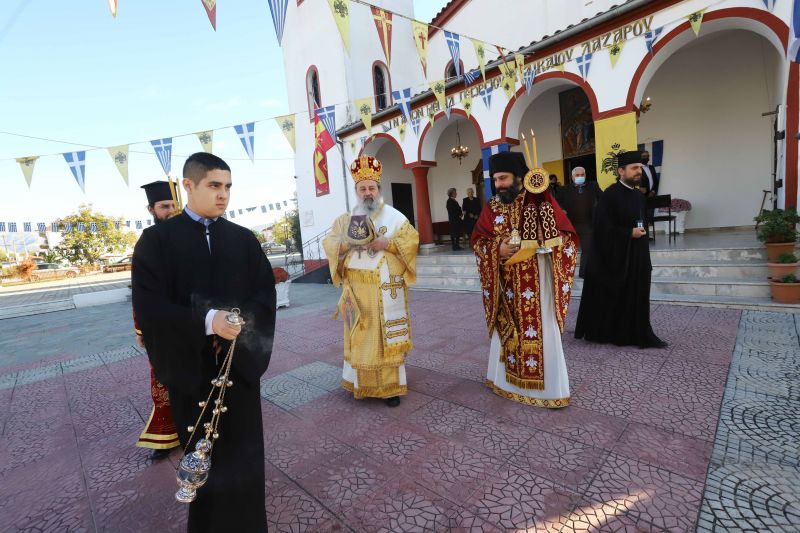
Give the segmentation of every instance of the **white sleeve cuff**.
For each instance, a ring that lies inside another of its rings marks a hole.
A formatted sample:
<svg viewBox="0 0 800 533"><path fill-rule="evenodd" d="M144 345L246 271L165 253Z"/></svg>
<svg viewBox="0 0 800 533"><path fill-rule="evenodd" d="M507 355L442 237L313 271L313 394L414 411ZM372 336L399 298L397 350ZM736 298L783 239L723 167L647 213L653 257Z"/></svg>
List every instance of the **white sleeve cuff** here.
<svg viewBox="0 0 800 533"><path fill-rule="evenodd" d="M205 320L205 325L206 335L214 335L213 326L213 321L214 317L218 310L214 309L210 309L207 313Z"/></svg>

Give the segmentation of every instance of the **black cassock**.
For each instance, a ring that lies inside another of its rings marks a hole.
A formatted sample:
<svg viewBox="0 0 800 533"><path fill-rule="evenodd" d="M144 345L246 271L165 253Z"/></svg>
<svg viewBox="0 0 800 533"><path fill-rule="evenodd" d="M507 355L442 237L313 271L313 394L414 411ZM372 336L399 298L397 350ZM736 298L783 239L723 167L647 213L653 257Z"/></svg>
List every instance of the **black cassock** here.
<svg viewBox="0 0 800 533"><path fill-rule="evenodd" d="M198 499L189 506L188 531L266 532L264 453L260 390L260 378L267 369L273 344L276 304L275 282L271 267L251 231L221 218L209 225L210 250L203 225L182 214L145 230L134 249L132 276L133 304L150 360L158 380L168 387L172 412L182 446L186 446L189 435L186 427L194 424L200 412L199 401L206 399L230 344L215 335L206 336L205 318L209 309L227 310L238 306L246 323L237 340L231 373L232 387L224 396L228 411L222 416L219 428L220 438L214 444L209 480L198 491ZM190 444L189 452L203 434L201 425ZM213 343L214 338L221 344L221 351L217 356Z"/></svg>
<svg viewBox="0 0 800 533"><path fill-rule="evenodd" d="M632 190L618 182L605 189L595 209L593 239L591 243L575 333L575 337L595 342L644 347L658 346L662 342L654 333L650 324L649 303L652 266L650 258L648 239L646 235L638 239L633 239L631 233L638 220L644 220L646 208L644 195L638 190Z"/></svg>

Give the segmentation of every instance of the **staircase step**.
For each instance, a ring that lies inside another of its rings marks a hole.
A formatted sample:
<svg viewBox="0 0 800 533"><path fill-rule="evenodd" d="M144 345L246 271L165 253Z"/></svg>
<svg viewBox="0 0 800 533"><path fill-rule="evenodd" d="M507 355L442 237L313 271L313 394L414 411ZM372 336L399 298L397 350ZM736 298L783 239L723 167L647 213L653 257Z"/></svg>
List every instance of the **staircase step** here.
<svg viewBox="0 0 800 533"><path fill-rule="evenodd" d="M5 307L0 310L0 319L5 319L14 318L58 311L75 309L75 305L72 299L56 300L36 303Z"/></svg>

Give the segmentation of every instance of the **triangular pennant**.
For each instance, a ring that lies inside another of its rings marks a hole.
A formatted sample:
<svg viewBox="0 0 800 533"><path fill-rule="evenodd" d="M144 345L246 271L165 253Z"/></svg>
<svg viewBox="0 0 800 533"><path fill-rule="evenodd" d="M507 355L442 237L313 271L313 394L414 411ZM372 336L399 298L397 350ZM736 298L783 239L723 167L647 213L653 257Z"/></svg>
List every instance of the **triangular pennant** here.
<svg viewBox="0 0 800 533"><path fill-rule="evenodd" d="M293 151L296 151L295 138L295 130L296 114L290 114L288 115L280 116L275 118L276 122L288 141Z"/></svg>
<svg viewBox="0 0 800 533"><path fill-rule="evenodd" d="M328 0L329 5L338 29L340 33L346 51L349 55L349 0Z"/></svg>
<svg viewBox="0 0 800 533"><path fill-rule="evenodd" d="M472 71L468 71L464 73L464 82L465 86L468 86L476 81L480 76L480 70L476 69Z"/></svg>
<svg viewBox="0 0 800 533"><path fill-rule="evenodd" d="M208 130L201 132L196 132L195 134L200 142L204 151L208 153L212 153L213 143L213 130Z"/></svg>
<svg viewBox="0 0 800 533"><path fill-rule="evenodd" d="M439 110L444 110L446 106L445 84L444 80L439 80L431 83L430 86L433 93L439 105Z"/></svg>
<svg viewBox="0 0 800 533"><path fill-rule="evenodd" d="M450 118L451 111L452 107L451 100L446 100L446 105L444 111L447 119L449 120Z"/></svg>
<svg viewBox="0 0 800 533"><path fill-rule="evenodd" d="M556 64L553 68L563 73L565 71L565 67L566 63L564 62Z"/></svg>
<svg viewBox="0 0 800 533"><path fill-rule="evenodd" d="M528 68L523 72L523 77L526 90L526 94L530 94L534 82L535 76L535 72L533 68Z"/></svg>
<svg viewBox="0 0 800 533"><path fill-rule="evenodd" d="M767 10L772 11L774 7L775 3L775 0L762 0Z"/></svg>
<svg viewBox="0 0 800 533"><path fill-rule="evenodd" d="M444 31L444 34L456 74L456 76L461 76L460 55L460 39L459 34L452 32Z"/></svg>
<svg viewBox="0 0 800 533"><path fill-rule="evenodd" d="M354 103L362 121L367 131L368 135L371 135L372 127L371 121L372 119L372 111L373 97L364 97L366 98L356 99Z"/></svg>
<svg viewBox="0 0 800 533"><path fill-rule="evenodd" d="M691 14L687 17L691 26L696 36L699 36L700 31L705 9L701 10Z"/></svg>
<svg viewBox="0 0 800 533"><path fill-rule="evenodd" d="M485 45L483 42L476 39L472 39L472 40L477 58L478 58L480 71L484 82L486 81L485 70Z"/></svg>
<svg viewBox="0 0 800 533"><path fill-rule="evenodd" d="M484 104L486 106L487 110L490 109L492 92L493 88L491 84L488 84L481 87L480 91L479 91Z"/></svg>
<svg viewBox="0 0 800 533"><path fill-rule="evenodd" d="M428 116L428 118L430 126L434 126L433 125L435 122L435 114L434 112L430 112Z"/></svg>
<svg viewBox="0 0 800 533"><path fill-rule="evenodd" d="M29 187L29 189L32 181L32 176L35 164L39 157L40 156L31 156L27 157L16 158L17 163L19 163L24 176Z"/></svg>
<svg viewBox="0 0 800 533"><path fill-rule="evenodd" d="M649 53L651 54L653 53L653 49L655 42L663 31L664 27L656 28L656 29L652 31L645 32L644 34L646 46Z"/></svg>
<svg viewBox="0 0 800 533"><path fill-rule="evenodd" d="M392 29L392 12L386 11L380 8L371 5L371 9L381 45L388 65L391 65L391 51Z"/></svg>
<svg viewBox="0 0 800 533"><path fill-rule="evenodd" d="M407 124L406 122L401 122L398 127L398 133L401 144L404 142L405 134L406 134Z"/></svg>
<svg viewBox="0 0 800 533"><path fill-rule="evenodd" d="M283 35L288 4L288 0L268 0L268 2L279 46L281 44Z"/></svg>
<svg viewBox="0 0 800 533"><path fill-rule="evenodd" d="M612 69L615 67L621 55L624 46L626 41L622 40L612 45L607 47L608 48Z"/></svg>
<svg viewBox="0 0 800 533"><path fill-rule="evenodd" d="M215 32L216 30L216 0L201 0L204 7L207 13L210 22Z"/></svg>
<svg viewBox="0 0 800 533"><path fill-rule="evenodd" d="M385 124L381 124L381 126L383 133L388 133L392 128L391 124L389 123L383 123Z"/></svg>
<svg viewBox="0 0 800 533"><path fill-rule="evenodd" d="M411 24L414 39L425 78L427 76L427 53L429 34L429 28L427 24L412 19Z"/></svg>
<svg viewBox="0 0 800 533"><path fill-rule="evenodd" d="M116 0L108 0L108 5L112 15L112 17L116 18L117 12L117 7L118 1Z"/></svg>
<svg viewBox="0 0 800 533"><path fill-rule="evenodd" d="M335 138L336 134L335 115L335 105L331 105L329 106L316 109L316 112L325 126L328 132L331 136L331 138Z"/></svg>
<svg viewBox="0 0 800 533"><path fill-rule="evenodd" d="M400 91L392 91L392 95L394 103L399 107L403 115L407 121L411 121L411 106L410 108L411 88L407 88Z"/></svg>
<svg viewBox="0 0 800 533"><path fill-rule="evenodd" d="M85 151L79 151L75 152L69 152L62 154L70 168L73 175L81 189L85 194Z"/></svg>
<svg viewBox="0 0 800 533"><path fill-rule="evenodd" d="M789 39L789 46L787 50L787 56L789 60L796 63L800 62L800 0L794 0L791 17L791 23Z"/></svg>
<svg viewBox="0 0 800 533"><path fill-rule="evenodd" d="M126 184L129 185L128 170L128 159L129 145L121 145L108 148L109 153L117 168Z"/></svg>
<svg viewBox="0 0 800 533"><path fill-rule="evenodd" d="M514 53L515 62L516 66L516 73L519 80L521 82L523 81L524 71L525 62L524 55L520 53Z"/></svg>
<svg viewBox="0 0 800 533"><path fill-rule="evenodd" d="M461 101L462 106L468 118L471 116L472 108L472 97L469 93L469 91L466 91L464 96Z"/></svg>
<svg viewBox="0 0 800 533"><path fill-rule="evenodd" d="M254 122L250 122L242 125L235 125L234 128L248 156L253 163L254 161Z"/></svg>
<svg viewBox="0 0 800 533"><path fill-rule="evenodd" d="M501 85L508 99L511 100L515 96L516 92L516 78L515 71L511 70L507 70L503 76L501 81Z"/></svg>
<svg viewBox="0 0 800 533"><path fill-rule="evenodd" d="M171 168L172 138L166 138L162 139L152 140L151 143L158 158L166 175L169 176Z"/></svg>
<svg viewBox="0 0 800 533"><path fill-rule="evenodd" d="M415 136L419 136L420 127L421 119L418 117L414 117L411 121L412 128L414 132Z"/></svg>
<svg viewBox="0 0 800 533"><path fill-rule="evenodd" d="M576 58L576 62L581 76L585 81L588 76L590 67L593 55L592 53L585 53L584 55Z"/></svg>

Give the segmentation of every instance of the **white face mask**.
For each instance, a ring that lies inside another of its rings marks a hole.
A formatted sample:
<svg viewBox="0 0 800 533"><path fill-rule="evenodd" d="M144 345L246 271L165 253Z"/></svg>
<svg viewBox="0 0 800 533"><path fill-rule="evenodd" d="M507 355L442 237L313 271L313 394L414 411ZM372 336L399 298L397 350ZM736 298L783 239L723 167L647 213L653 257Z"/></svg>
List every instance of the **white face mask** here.
<svg viewBox="0 0 800 533"><path fill-rule="evenodd" d="M577 185L583 185L585 182L585 176L575 176L574 178L576 186Z"/></svg>

